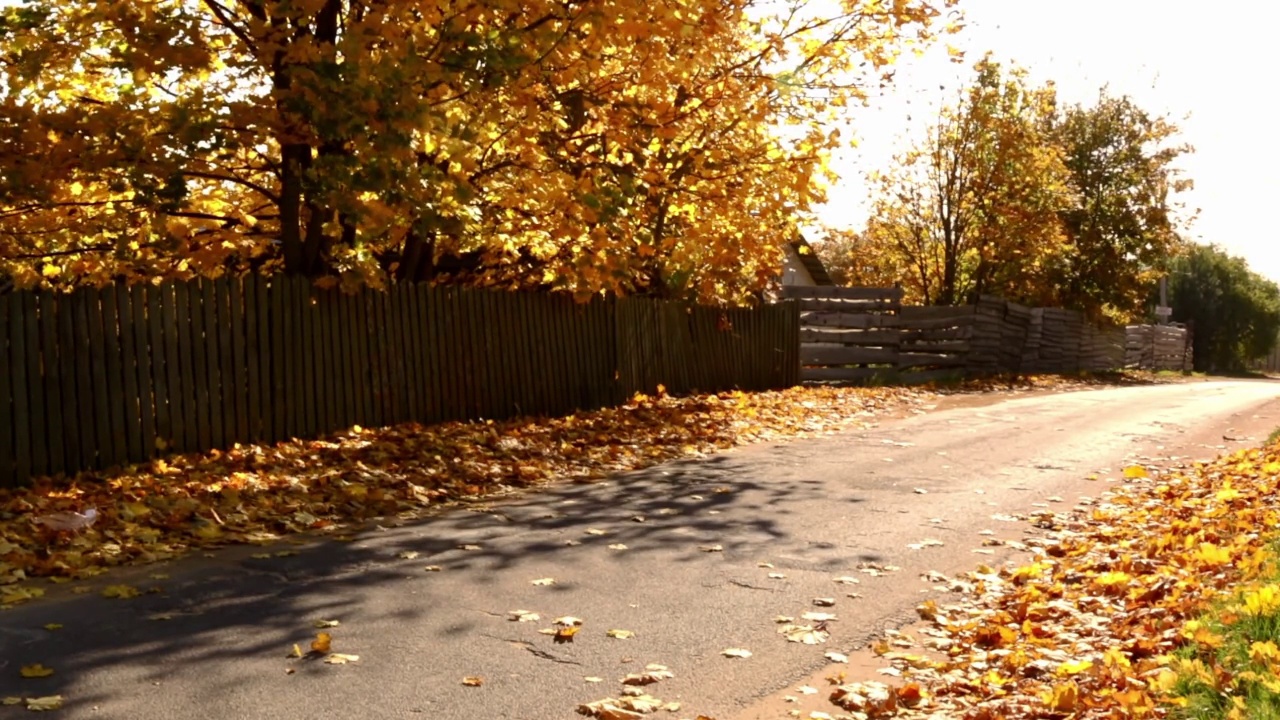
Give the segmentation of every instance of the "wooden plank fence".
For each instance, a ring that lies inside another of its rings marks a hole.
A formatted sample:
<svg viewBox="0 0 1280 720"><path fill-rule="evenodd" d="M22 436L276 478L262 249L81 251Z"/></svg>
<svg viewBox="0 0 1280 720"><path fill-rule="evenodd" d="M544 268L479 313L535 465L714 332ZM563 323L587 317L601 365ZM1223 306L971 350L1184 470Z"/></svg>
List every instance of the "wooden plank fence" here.
<svg viewBox="0 0 1280 720"><path fill-rule="evenodd" d="M162 454L315 436L349 427L565 413L617 404L637 392L653 393L660 383L671 392L772 389L798 383L800 319L795 303L729 310L641 298L599 299L581 305L568 297L404 284L387 292L319 290L302 278L252 277L82 289L67 294L17 292L0 297L0 486L15 485L31 478L145 461Z"/></svg>
<svg viewBox="0 0 1280 720"><path fill-rule="evenodd" d="M1190 348L1186 328L1178 325L1133 325L1126 328L1124 359L1126 367L1147 369L1187 371L1192 368Z"/></svg>
<svg viewBox="0 0 1280 720"><path fill-rule="evenodd" d="M785 296L799 299L801 314L801 379L808 381L851 381L879 377L892 381L915 382L958 376L1027 373L1061 373L1118 369L1126 365L1126 328L1089 324L1079 312L1056 308L1031 308L986 295L975 305L952 307L902 307L900 291L890 288L785 288ZM1172 363L1172 333L1162 329L1156 333L1152 352L1139 361L1143 368Z"/></svg>

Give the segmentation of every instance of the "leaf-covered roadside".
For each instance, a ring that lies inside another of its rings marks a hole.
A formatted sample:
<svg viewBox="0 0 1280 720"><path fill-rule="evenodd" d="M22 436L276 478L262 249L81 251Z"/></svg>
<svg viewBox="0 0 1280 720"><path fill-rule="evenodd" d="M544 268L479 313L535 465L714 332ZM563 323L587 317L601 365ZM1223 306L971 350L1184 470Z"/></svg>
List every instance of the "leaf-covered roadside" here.
<svg viewBox="0 0 1280 720"><path fill-rule="evenodd" d="M324 438L175 456L105 474L83 473L71 479L43 479L27 489L0 491L0 605L39 597L42 589L19 583L41 577L65 583L99 574L105 567L165 560L192 549L236 543L266 543L288 534L311 532L339 533L353 523L381 516L408 516L437 505L541 484L557 479L589 479L746 443L829 432L857 424L886 409L936 401L940 391L923 388L793 388L786 391L688 396L638 396L626 405L556 418L420 425L411 423L380 429L356 428ZM1014 386L1027 389L1081 387L1100 380L1039 377L1017 381ZM989 382L970 382L951 388L951 392L980 391L997 386Z"/></svg>
<svg viewBox="0 0 1280 720"><path fill-rule="evenodd" d="M1189 643L1213 643L1213 633L1195 618L1213 602L1230 595L1243 579L1254 577L1269 561L1269 536L1280 517L1275 496L1280 489L1280 444L1267 447L1236 452L1207 464L1186 464L1153 475L1141 466L1127 467L1113 488L1065 513L1043 512L1029 518L1035 529L1023 543L1035 556L1034 562L1020 567L981 568L961 579L931 574L926 580L957 597L925 602L917 610L926 624L904 651L900 634L873 647L904 681L894 686L873 682L853 682L835 687L831 701L857 718L942 716L978 720L1005 718L1132 718L1169 716L1175 652ZM1204 667L1216 690L1228 695L1250 679L1231 676L1216 665Z"/></svg>

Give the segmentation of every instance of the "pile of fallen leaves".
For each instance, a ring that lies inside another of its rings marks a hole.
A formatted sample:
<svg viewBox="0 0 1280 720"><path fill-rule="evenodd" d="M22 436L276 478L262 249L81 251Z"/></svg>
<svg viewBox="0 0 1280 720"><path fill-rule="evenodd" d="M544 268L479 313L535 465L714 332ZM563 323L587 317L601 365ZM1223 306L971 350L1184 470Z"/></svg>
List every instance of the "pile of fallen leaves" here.
<svg viewBox="0 0 1280 720"><path fill-rule="evenodd" d="M873 647L904 681L895 685L867 682L836 686L830 700L859 718L943 716L979 720L1006 718L1133 718L1163 716L1174 678L1172 653L1188 643L1212 641L1209 630L1194 619L1216 600L1230 595L1243 578L1253 577L1269 560L1269 537L1280 519L1280 445L1232 453L1212 463L1187 465L1154 475L1142 466L1128 467L1117 488L1066 513L1044 512L1029 518L1035 529L1023 543L1035 554L1035 562L1020 567L982 568L959 579L932 573L925 579L957 596L957 602L927 601L917 609L925 626L905 643L902 633ZM1214 676L1218 687L1228 692L1233 680Z"/></svg>
<svg viewBox="0 0 1280 720"><path fill-rule="evenodd" d="M235 543L265 543L296 532L336 532L362 520L415 513L440 504L535 486L557 479L586 479L755 441L832 432L861 422L887 407L924 402L934 395L919 389L794 388L786 391L669 397L639 395L623 406L548 419L519 419L497 422L457 422L426 426L410 423L375 430L358 428L323 438L268 445L239 445L225 451L174 456L108 473L83 473L71 479L42 479L26 489L0 490L0 603L20 601L38 593L13 586L26 578L47 577L61 582L93 575L110 566L168 559L191 549Z"/></svg>

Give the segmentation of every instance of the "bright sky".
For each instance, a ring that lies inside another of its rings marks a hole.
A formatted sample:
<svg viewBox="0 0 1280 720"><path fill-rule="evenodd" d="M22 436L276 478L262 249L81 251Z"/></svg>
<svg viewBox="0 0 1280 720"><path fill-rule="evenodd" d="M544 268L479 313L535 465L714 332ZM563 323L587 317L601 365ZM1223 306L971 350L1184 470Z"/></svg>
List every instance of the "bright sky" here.
<svg viewBox="0 0 1280 720"><path fill-rule="evenodd" d="M1253 269L1280 282L1280 239L1273 209L1280 205L1280 144L1275 129L1280 102L1275 97L1275 77L1280 68L1275 55L1274 32L1280 21L1280 3L1262 0L1216 6L1177 0L961 0L968 27L950 41L968 52L965 65L951 64L942 45L921 58L903 58L893 87L870 108L851 111L861 145L837 162L844 179L832 191L822 219L830 223L860 227L866 218L867 192L862 175L886 164L908 134L918 135L942 99L950 100L986 49L994 51L996 59L1028 68L1033 82L1056 81L1062 103L1089 102L1104 84L1116 95L1128 94L1149 112L1166 113L1182 127L1182 138L1197 150L1180 164L1197 187L1180 196L1189 208L1200 208L1200 215L1186 234L1195 241L1216 243L1247 259Z"/></svg>

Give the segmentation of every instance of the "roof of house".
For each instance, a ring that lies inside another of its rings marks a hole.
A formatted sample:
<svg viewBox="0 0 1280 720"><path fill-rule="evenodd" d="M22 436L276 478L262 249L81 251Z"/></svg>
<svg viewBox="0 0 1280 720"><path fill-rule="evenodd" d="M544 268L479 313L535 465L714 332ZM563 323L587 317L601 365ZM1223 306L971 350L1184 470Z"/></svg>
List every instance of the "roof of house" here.
<svg viewBox="0 0 1280 720"><path fill-rule="evenodd" d="M834 286L835 284L815 250L802 235L798 235L796 239L789 244L795 252L800 262L809 273L816 285L821 286Z"/></svg>

